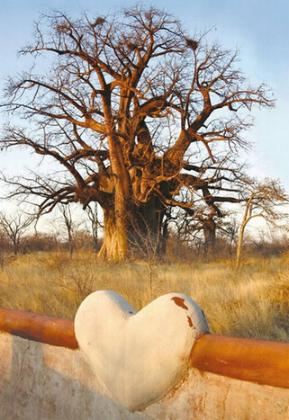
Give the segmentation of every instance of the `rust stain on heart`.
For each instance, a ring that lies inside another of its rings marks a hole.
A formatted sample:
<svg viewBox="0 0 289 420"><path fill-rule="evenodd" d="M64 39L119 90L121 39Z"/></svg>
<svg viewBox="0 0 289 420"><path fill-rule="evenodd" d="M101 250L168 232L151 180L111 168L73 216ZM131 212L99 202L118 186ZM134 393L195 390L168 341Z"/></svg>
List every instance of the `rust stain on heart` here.
<svg viewBox="0 0 289 420"><path fill-rule="evenodd" d="M194 325L192 321L191 317L187 316L188 323L190 327L194 327Z"/></svg>
<svg viewBox="0 0 289 420"><path fill-rule="evenodd" d="M185 303L185 300L182 298L176 296L176 297L171 298L171 300L173 300L176 305L186 310L188 310L188 308Z"/></svg>

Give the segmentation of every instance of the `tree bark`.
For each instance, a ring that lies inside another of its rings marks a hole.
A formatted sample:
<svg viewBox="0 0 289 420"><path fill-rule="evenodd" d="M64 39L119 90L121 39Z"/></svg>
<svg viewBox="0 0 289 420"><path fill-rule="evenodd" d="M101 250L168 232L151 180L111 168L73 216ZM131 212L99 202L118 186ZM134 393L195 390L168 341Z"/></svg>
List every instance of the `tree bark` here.
<svg viewBox="0 0 289 420"><path fill-rule="evenodd" d="M241 227L240 228L240 233L238 239L236 253L236 269L238 269L240 268L241 260L242 247L244 238L244 234L246 223L242 223Z"/></svg>
<svg viewBox="0 0 289 420"><path fill-rule="evenodd" d="M209 218L204 222L203 233L204 231L205 248L205 252L208 257L215 249L216 247L216 224L213 218Z"/></svg>
<svg viewBox="0 0 289 420"><path fill-rule="evenodd" d="M126 227L123 221L118 220L118 215L116 215L114 208L109 209L104 209L104 236L102 245L98 255L99 257L107 260L116 262L121 261L125 259L127 254L127 236Z"/></svg>
<svg viewBox="0 0 289 420"><path fill-rule="evenodd" d="M112 261L119 261L124 260L127 256L136 257L144 257L149 258L159 256L162 251L162 223L165 209L158 197L153 196L148 203L138 206L130 202L126 202L125 210L120 217L120 211L116 212L115 208L108 208L104 209L104 238L102 246L99 253L99 257Z"/></svg>

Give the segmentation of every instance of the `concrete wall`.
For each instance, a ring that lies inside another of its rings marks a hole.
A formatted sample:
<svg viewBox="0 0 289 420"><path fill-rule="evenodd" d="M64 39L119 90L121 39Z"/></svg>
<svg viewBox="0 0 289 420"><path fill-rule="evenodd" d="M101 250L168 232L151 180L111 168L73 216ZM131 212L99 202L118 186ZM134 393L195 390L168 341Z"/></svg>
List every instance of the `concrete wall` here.
<svg viewBox="0 0 289 420"><path fill-rule="evenodd" d="M0 420L88 420L153 419L184 420L195 419L218 420L222 419L235 420L250 419L267 420L284 420L289 419L289 390L232 379L210 373L202 373L195 369L191 369L181 385L159 402L151 405L141 412L131 413L110 399L97 381L80 351L57 347L21 338L5 333L0 333Z"/></svg>

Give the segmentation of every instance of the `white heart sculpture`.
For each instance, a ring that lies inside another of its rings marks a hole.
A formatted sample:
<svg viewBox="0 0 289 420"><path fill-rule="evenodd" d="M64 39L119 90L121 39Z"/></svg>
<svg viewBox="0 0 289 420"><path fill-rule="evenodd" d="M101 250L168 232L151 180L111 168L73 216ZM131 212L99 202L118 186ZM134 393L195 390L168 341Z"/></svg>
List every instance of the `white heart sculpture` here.
<svg viewBox="0 0 289 420"><path fill-rule="evenodd" d="M98 379L105 387L110 397L131 410L141 409L165 395L168 391L174 387L184 374L188 366L189 355L194 344L199 335L208 331L208 326L202 311L194 301L185 295L177 293L170 293L158 298L137 313L121 296L112 291L98 291L89 295L81 304L76 314L75 321L75 333L80 348L86 356Z"/></svg>

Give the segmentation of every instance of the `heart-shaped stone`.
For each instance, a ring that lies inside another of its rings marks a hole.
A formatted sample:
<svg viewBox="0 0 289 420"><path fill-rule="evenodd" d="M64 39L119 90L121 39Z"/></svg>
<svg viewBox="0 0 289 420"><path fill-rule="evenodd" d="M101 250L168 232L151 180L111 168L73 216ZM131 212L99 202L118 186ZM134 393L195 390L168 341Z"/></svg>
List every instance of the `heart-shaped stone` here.
<svg viewBox="0 0 289 420"><path fill-rule="evenodd" d="M112 291L98 291L89 295L81 304L76 314L75 321L75 334L81 350L86 356L98 380L106 389L110 397L131 410L142 409L151 403L159 399L175 386L185 373L188 366L189 356L196 339L203 333L208 332L208 326L202 311L194 301L185 295L177 293L170 293L156 299L137 313L121 296Z"/></svg>

